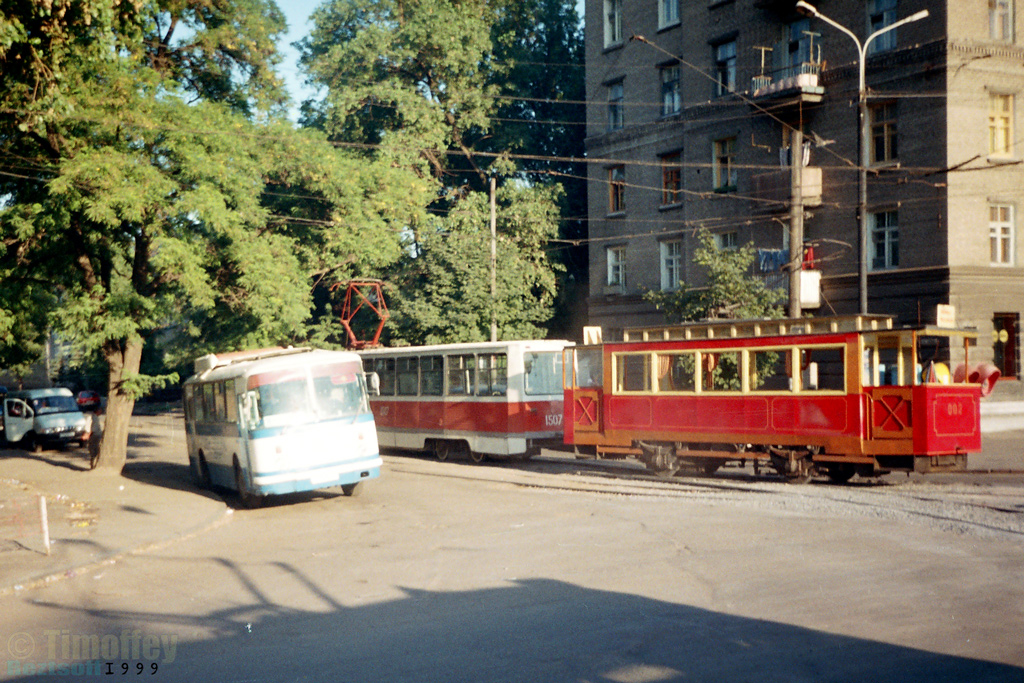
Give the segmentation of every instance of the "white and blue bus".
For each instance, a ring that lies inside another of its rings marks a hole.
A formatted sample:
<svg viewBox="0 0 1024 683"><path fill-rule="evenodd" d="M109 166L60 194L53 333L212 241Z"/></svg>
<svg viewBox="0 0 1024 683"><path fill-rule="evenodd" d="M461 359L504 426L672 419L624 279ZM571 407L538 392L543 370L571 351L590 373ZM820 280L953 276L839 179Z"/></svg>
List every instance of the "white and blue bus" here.
<svg viewBox="0 0 1024 683"><path fill-rule="evenodd" d="M195 375L183 384L187 450L193 476L200 486L220 486L236 490L244 506L257 506L265 496L340 486L346 495L357 495L361 481L379 476L382 463L360 358L355 353L301 348L276 348L203 356L195 361Z"/></svg>

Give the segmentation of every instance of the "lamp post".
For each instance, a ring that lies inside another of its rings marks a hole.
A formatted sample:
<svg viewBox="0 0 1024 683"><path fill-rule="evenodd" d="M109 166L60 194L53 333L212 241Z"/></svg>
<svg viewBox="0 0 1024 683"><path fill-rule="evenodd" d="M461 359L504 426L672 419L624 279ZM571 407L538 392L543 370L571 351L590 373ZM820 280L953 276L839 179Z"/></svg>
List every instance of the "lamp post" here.
<svg viewBox="0 0 1024 683"><path fill-rule="evenodd" d="M867 207L867 167L870 155L870 137L865 76L867 48L875 38L900 26L929 17L929 11L925 9L870 34L862 44L852 31L828 17L820 13L817 8L804 0L797 0L796 9L807 16L820 19L849 36L857 46L859 65L858 109L859 123L859 200L858 204L859 222L858 236L859 240L859 309L862 314L868 313L867 281L868 244Z"/></svg>

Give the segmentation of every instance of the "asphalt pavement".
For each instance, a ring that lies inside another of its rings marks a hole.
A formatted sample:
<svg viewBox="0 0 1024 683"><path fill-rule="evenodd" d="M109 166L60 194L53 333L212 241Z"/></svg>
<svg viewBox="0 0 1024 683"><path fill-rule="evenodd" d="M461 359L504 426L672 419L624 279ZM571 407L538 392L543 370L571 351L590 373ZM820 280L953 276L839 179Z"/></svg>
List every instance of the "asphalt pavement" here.
<svg viewBox="0 0 1024 683"><path fill-rule="evenodd" d="M87 450L80 448L31 454L17 449L0 450L0 597L16 594L71 577L101 573L103 567L133 553L142 553L202 532L230 520L232 498L194 487L189 474L180 413L133 417L127 463L121 476L90 471ZM969 456L969 469L977 474L1024 472L1024 427L984 433L982 453ZM45 547L40 498L45 498L49 552Z"/></svg>

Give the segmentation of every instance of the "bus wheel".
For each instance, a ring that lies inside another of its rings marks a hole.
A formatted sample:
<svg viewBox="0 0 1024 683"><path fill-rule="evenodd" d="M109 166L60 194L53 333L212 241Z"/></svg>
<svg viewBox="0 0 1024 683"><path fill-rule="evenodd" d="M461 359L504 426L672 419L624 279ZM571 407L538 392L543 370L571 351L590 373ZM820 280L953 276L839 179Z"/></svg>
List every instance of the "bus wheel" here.
<svg viewBox="0 0 1024 683"><path fill-rule="evenodd" d="M248 489L243 473L236 458L234 465L234 474L236 487L239 500L241 504L244 508L251 509L257 508L261 506L263 502L263 496L254 493Z"/></svg>
<svg viewBox="0 0 1024 683"><path fill-rule="evenodd" d="M342 485L342 491L345 496L352 497L357 497L361 495L364 487L359 482Z"/></svg>
<svg viewBox="0 0 1024 683"><path fill-rule="evenodd" d="M211 487L209 468L204 456L200 454L195 461L190 461L193 479L194 483L201 488L207 489Z"/></svg>

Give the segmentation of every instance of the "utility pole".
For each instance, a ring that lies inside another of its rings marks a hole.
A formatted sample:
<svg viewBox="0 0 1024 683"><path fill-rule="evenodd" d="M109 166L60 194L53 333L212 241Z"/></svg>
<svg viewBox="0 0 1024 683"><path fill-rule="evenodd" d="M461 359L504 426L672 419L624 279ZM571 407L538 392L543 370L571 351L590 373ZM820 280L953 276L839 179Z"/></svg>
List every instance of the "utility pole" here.
<svg viewBox="0 0 1024 683"><path fill-rule="evenodd" d="M788 317L797 318L802 316L801 299L801 280L803 265L804 205L802 191L803 147L802 119L791 131L790 142L791 197L789 239L789 296Z"/></svg>
<svg viewBox="0 0 1024 683"><path fill-rule="evenodd" d="M490 284L491 290L491 328L490 341L495 342L498 340L497 335L497 298L496 275L496 179L492 174L489 185L490 195L490 276L491 280Z"/></svg>

